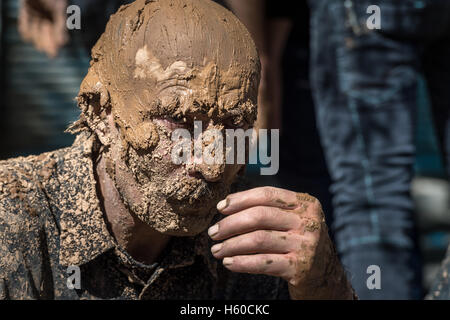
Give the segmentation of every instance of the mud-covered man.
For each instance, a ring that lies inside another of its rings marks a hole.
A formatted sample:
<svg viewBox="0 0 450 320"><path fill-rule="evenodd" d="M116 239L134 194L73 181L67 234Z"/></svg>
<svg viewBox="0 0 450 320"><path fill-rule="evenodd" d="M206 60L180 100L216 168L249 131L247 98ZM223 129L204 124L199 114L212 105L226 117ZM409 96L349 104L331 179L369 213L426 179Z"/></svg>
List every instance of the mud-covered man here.
<svg viewBox="0 0 450 320"><path fill-rule="evenodd" d="M260 65L256 49L246 29L231 13L209 0L139 0L122 8L110 19L103 35L93 49L90 69L81 86L78 101L82 112L79 120L69 129L78 135L72 147L39 155L0 162L0 297L6 299L190 299L238 298L351 299L354 295L329 239L320 204L314 197L285 190L272 188L258 188L228 195L232 183L243 166L238 164L205 164L192 162L176 165L171 158L171 133L178 128L193 129L194 121L202 121L204 129L250 128L256 119L256 104ZM67 281L73 270L79 277L79 287Z"/></svg>

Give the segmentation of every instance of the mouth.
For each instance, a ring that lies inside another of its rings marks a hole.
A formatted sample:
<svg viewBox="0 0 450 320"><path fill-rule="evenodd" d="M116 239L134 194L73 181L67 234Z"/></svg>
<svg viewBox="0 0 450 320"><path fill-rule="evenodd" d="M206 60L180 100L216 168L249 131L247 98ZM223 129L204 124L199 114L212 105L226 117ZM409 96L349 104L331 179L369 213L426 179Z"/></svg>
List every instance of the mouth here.
<svg viewBox="0 0 450 320"><path fill-rule="evenodd" d="M197 215L202 216L208 214L211 209L220 198L223 194L223 188L217 183L206 182L205 180L188 176L177 180L177 183L167 183L167 185L163 192L166 197L168 203L172 205L180 214Z"/></svg>
<svg viewBox="0 0 450 320"><path fill-rule="evenodd" d="M167 187L165 188L164 192L168 199L175 201L182 202L187 202L191 204L201 199L203 200L212 196L214 192L210 189L212 189L208 183L201 179L190 177L185 177L187 178L178 179L178 181L174 183L168 183Z"/></svg>

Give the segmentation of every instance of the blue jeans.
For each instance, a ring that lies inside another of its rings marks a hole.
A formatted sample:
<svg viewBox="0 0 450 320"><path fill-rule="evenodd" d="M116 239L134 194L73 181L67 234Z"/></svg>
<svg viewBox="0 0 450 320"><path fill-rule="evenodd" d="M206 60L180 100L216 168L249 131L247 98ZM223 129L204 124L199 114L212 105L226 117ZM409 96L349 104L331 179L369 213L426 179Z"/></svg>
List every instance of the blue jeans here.
<svg viewBox="0 0 450 320"><path fill-rule="evenodd" d="M410 189L415 154L414 133L418 74L425 74L434 111L438 135L442 146L449 146L450 62L450 0L352 0L352 6L347 8L344 0L311 0L311 78L316 108L317 123L331 176L334 211L334 230L338 251L359 297L363 299L422 299L420 258L418 250ZM366 12L369 5L378 5L381 10L381 30L370 30L365 27L370 14ZM378 265L381 271L381 289L369 290L367 284L368 275L367 268L371 265Z"/></svg>

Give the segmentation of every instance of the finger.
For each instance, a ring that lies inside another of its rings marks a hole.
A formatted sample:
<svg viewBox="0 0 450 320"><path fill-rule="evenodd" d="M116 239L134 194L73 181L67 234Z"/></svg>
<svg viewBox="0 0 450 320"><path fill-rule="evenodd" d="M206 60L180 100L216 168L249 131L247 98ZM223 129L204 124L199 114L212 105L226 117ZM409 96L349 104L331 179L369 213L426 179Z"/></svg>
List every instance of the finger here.
<svg viewBox="0 0 450 320"><path fill-rule="evenodd" d="M224 214L230 214L255 206L267 206L276 207L284 209L295 209L298 205L297 194L291 191L272 187L260 187L229 195L226 199L222 201L217 205L217 209Z"/></svg>
<svg viewBox="0 0 450 320"><path fill-rule="evenodd" d="M313 217L300 215L293 211L285 211L277 208L269 207L254 207L229 216L228 216L209 228L208 233L212 239L218 241L230 238L234 236L247 233L258 230L263 230L284 231L296 233L303 236L307 235L314 237L318 237L323 229L327 229L323 218L320 216Z"/></svg>
<svg viewBox="0 0 450 320"><path fill-rule="evenodd" d="M208 232L212 239L217 240L221 240L240 234L246 233L257 230L271 230L286 231L299 228L302 222L299 215L293 212L283 210L278 208L271 207L255 206L226 217L210 228Z"/></svg>
<svg viewBox="0 0 450 320"><path fill-rule="evenodd" d="M224 258L223 263L226 268L233 272L257 274L263 274L280 277L287 280L292 279L295 274L295 260L288 254L258 254L254 255L242 255Z"/></svg>
<svg viewBox="0 0 450 320"><path fill-rule="evenodd" d="M211 249L213 256L218 259L240 255L270 253L276 253L280 254L299 251L302 245L306 246L305 240L299 235L294 233L266 230L258 230L253 232L237 236L229 239L221 243L215 244Z"/></svg>

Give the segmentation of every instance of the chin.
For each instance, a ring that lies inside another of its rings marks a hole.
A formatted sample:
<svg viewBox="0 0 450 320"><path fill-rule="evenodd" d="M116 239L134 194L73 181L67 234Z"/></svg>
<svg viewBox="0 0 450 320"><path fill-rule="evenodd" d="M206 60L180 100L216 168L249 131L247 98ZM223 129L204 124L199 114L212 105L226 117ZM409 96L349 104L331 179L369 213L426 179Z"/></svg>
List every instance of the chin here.
<svg viewBox="0 0 450 320"><path fill-rule="evenodd" d="M182 237L195 236L205 231L209 226L215 214L204 216L178 216L178 219L172 219L170 223L166 225L162 226L153 226L159 232L166 235Z"/></svg>
<svg viewBox="0 0 450 320"><path fill-rule="evenodd" d="M217 213L214 202L210 205L205 206L205 203L200 207L183 202L178 205L175 205L166 201L162 201L158 203L153 202L153 205L148 206L148 210L135 212L136 216L142 221L158 232L166 235L175 236L194 236L206 230L210 225L212 220ZM140 214L140 212L145 212L145 214Z"/></svg>
<svg viewBox="0 0 450 320"><path fill-rule="evenodd" d="M199 199L188 201L168 201L169 204L174 212L183 217L202 218L209 215L214 208L216 204L219 200L208 198L203 199Z"/></svg>

